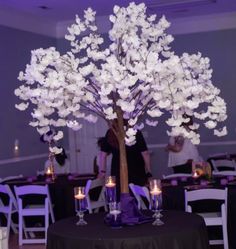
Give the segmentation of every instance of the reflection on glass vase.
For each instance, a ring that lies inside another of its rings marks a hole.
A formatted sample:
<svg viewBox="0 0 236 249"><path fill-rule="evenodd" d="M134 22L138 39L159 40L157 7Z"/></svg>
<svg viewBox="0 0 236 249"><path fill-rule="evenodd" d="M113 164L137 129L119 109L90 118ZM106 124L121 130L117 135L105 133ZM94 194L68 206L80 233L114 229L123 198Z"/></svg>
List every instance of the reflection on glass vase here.
<svg viewBox="0 0 236 249"><path fill-rule="evenodd" d="M78 187L76 190L75 199L76 197L77 209L77 216L79 217L79 221L75 224L80 226L87 225L87 223L84 219L84 213L87 209L87 202L85 196L86 198L85 192L85 188L83 187Z"/></svg>
<svg viewBox="0 0 236 249"><path fill-rule="evenodd" d="M151 224L158 226L165 224L163 223L165 222L161 221L162 213L161 215L162 207L162 196L161 185L161 181L158 179L154 179L150 181L150 191L151 197L152 209L154 212L153 218L155 218L154 222Z"/></svg>
<svg viewBox="0 0 236 249"><path fill-rule="evenodd" d="M121 215L120 203L114 202L110 202L109 205L109 214L111 218L110 223L111 227L116 228L120 228L122 227L121 222L121 217L120 213Z"/></svg>
<svg viewBox="0 0 236 249"><path fill-rule="evenodd" d="M157 194L159 195L152 195L152 208L154 212L154 213L153 217L155 218L154 223L153 221L152 225L159 226L164 224L165 223L161 220L162 214L161 215L162 207L162 194Z"/></svg>

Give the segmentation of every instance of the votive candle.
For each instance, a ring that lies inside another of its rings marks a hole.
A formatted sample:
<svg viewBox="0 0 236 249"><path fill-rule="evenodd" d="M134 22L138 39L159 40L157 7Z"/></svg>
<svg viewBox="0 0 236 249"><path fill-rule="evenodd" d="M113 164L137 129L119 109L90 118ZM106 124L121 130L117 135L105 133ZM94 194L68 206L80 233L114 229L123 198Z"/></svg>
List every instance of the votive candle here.
<svg viewBox="0 0 236 249"><path fill-rule="evenodd" d="M83 190L81 189L83 188L78 187L78 192L75 196L76 199L80 200L85 198L85 194Z"/></svg>
<svg viewBox="0 0 236 249"><path fill-rule="evenodd" d="M116 186L114 178L115 177L109 176L107 179L105 186L109 188L115 187Z"/></svg>

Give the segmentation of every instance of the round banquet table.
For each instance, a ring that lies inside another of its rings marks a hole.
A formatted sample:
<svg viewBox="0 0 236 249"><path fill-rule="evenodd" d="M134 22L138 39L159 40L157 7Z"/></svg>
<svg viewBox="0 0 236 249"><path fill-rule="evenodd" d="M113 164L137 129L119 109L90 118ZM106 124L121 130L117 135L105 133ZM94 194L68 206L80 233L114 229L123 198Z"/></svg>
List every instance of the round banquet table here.
<svg viewBox="0 0 236 249"><path fill-rule="evenodd" d="M161 226L154 226L150 223L147 223L134 226L128 226L120 228L112 228L105 224L104 223L104 213L85 215L85 219L89 224L85 226L77 226L78 217L73 217L61 220L53 224L48 228L47 243L47 249L209 249L209 246L207 232L205 224L202 218L197 215L180 211L163 211L163 220L165 224Z"/></svg>

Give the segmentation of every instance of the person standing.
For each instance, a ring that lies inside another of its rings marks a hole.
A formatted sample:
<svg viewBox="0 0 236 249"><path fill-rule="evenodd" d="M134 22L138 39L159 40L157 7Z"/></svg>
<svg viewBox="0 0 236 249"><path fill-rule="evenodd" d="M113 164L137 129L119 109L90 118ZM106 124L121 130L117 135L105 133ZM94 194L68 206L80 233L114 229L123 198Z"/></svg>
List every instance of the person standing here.
<svg viewBox="0 0 236 249"><path fill-rule="evenodd" d="M136 143L130 146L126 145L126 151L128 170L128 182L136 184L142 186L146 185L148 181L148 178L152 177L151 171L150 160L150 155L145 141L141 131L138 130L136 134ZM101 177L105 174L106 164L108 155L110 154L112 155L111 170L111 175L116 177L116 183L118 192L119 194L120 180L120 158L118 142L115 135L111 128L106 133L104 141L101 147L101 168L99 173Z"/></svg>
<svg viewBox="0 0 236 249"><path fill-rule="evenodd" d="M202 159L199 154L197 147L187 138L185 138L181 135L174 137L170 137L169 143L166 147L166 152L167 150L169 154L168 157L168 167L172 167L174 173L192 173L192 162L198 162L202 161ZM185 129L190 130L191 130L191 125L193 125L193 121L192 116L189 116L185 114L184 115L185 118L189 118L189 122L183 123L182 125Z"/></svg>
<svg viewBox="0 0 236 249"><path fill-rule="evenodd" d="M64 148L60 148L62 149L61 153L55 155L53 159L54 173L57 174L69 174L70 172L70 165L69 160L67 156ZM46 172L48 168L53 163L48 159L45 163L44 167L45 171Z"/></svg>

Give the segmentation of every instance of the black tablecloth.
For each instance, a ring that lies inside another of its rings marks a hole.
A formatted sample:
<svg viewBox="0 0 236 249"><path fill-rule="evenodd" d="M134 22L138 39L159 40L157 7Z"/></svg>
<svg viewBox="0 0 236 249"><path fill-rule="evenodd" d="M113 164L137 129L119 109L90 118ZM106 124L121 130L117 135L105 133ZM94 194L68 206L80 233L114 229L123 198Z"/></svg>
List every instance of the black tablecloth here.
<svg viewBox="0 0 236 249"><path fill-rule="evenodd" d="M103 213L89 215L85 215L85 219L89 224L81 227L76 225L78 218L74 217L68 218L57 222L53 224L48 228L47 245L46 249L209 249L207 232L205 224L202 218L194 214L187 213L180 211L163 211L163 220L165 224L162 226L154 226L150 223L114 229L103 223L104 215Z"/></svg>

